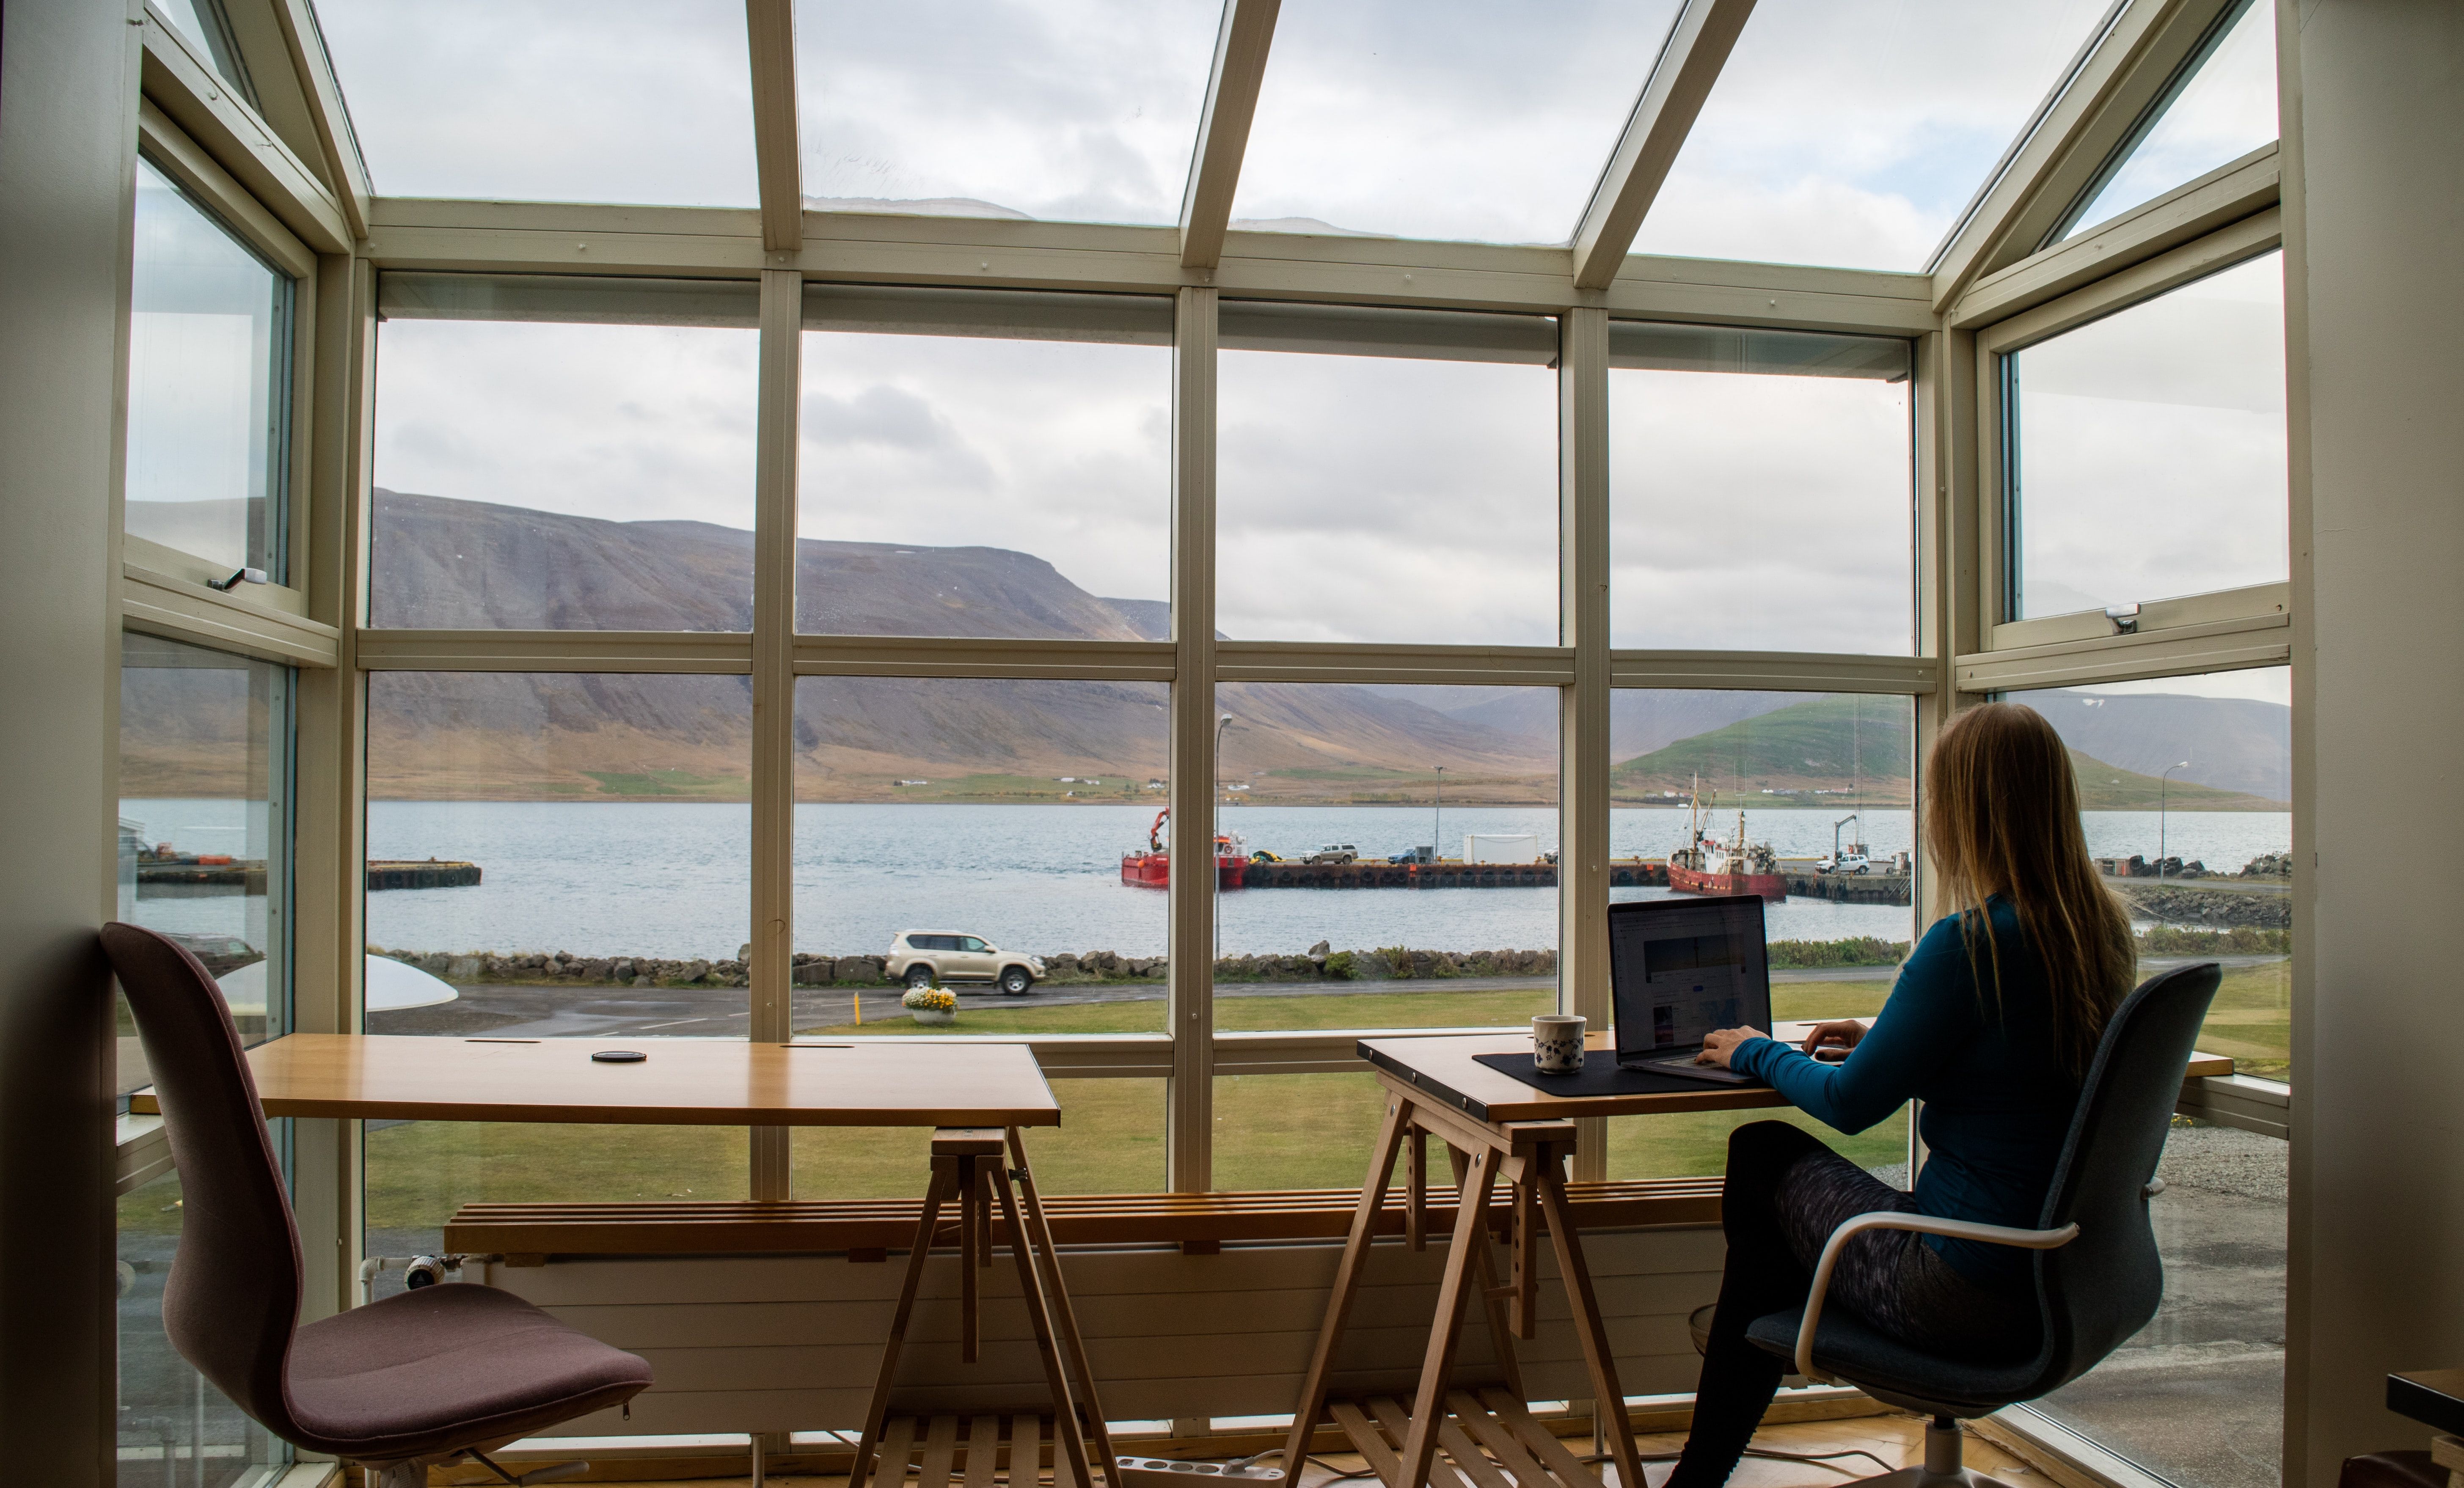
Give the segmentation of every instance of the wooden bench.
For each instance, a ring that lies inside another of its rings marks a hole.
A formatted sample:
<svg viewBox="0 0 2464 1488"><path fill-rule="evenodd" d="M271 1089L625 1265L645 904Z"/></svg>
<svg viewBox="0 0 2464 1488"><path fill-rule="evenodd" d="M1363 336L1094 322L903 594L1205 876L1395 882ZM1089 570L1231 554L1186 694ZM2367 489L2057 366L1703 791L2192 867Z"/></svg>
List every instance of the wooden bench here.
<svg viewBox="0 0 2464 1488"><path fill-rule="evenodd" d="M443 1243L449 1252L503 1255L510 1265L539 1265L557 1256L768 1255L846 1253L850 1261L878 1261L913 1243L921 1200L888 1200L584 1203L475 1203L463 1206L445 1226ZM1347 1236L1360 1196L1355 1189L1229 1193L1047 1196L1043 1201L1056 1243L1067 1245L1177 1244L1188 1254L1211 1254L1226 1242L1337 1240ZM1698 1177L1568 1185L1573 1214L1584 1230L1716 1224L1720 1217L1721 1178ZM1432 1186L1428 1192L1429 1232L1443 1235L1453 1224L1454 1190ZM1378 1215L1378 1235L1405 1234L1407 1194L1391 1193ZM955 1218L936 1232L936 1243L958 1244ZM996 1244L1008 1244L1005 1225L994 1219ZM1501 1235L1510 1215L1497 1212Z"/></svg>

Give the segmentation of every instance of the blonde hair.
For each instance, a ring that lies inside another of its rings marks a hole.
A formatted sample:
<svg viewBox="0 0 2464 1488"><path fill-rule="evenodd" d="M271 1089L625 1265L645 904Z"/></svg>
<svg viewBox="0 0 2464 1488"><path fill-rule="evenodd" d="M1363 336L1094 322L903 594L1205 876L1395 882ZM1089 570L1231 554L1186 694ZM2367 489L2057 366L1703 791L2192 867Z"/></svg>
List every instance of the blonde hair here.
<svg viewBox="0 0 2464 1488"><path fill-rule="evenodd" d="M2051 996L2054 1034L2065 1066L2081 1074L2092 1059L2108 1018L2135 975L2136 950L2126 911L2102 883L2087 853L2070 754L2049 722L2027 706L1995 702L1960 713L1940 732L1926 762L1925 831L1946 903L1958 914L1972 967L1983 941L1997 1010L2002 996L1999 952L1986 901L1998 894L2013 907L2023 934L2044 966Z"/></svg>

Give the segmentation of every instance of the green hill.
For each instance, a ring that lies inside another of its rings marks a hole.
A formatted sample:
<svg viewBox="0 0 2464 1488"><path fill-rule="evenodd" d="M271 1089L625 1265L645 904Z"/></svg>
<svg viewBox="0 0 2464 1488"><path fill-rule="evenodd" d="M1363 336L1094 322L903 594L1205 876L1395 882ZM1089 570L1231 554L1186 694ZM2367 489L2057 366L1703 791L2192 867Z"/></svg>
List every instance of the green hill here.
<svg viewBox="0 0 2464 1488"><path fill-rule="evenodd" d="M1612 771L1614 799L1621 805L1684 800L1698 777L1707 802L1737 803L1742 799L1763 806L1833 806L1845 799L1880 806L1906 806L1910 799L1913 709L1902 698L1834 695L1815 698L1683 739L1620 763ZM2176 778L2167 787L2154 776L2129 772L2073 749L2071 755L2084 810L2155 810L2161 796L2175 810L2285 810L2286 804L2255 795L2207 787Z"/></svg>
<svg viewBox="0 0 2464 1488"><path fill-rule="evenodd" d="M1829 805L1859 794L1867 804L1905 806L1910 799L1913 710L1904 698L1823 695L1678 741L1616 766L1612 778L1614 799L1624 805L1688 796L1698 775L1705 794L1728 801L1741 793L1767 804Z"/></svg>

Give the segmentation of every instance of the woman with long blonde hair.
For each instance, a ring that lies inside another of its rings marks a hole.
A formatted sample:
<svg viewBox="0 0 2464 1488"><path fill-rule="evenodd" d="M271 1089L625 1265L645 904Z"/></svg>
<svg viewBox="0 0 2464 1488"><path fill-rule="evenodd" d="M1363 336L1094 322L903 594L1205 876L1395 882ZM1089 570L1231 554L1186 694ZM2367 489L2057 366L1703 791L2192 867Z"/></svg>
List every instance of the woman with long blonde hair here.
<svg viewBox="0 0 2464 1488"><path fill-rule="evenodd" d="M1755 1318L1804 1304L1815 1263L1833 1229L1855 1214L1890 1210L2029 1229L2037 1223L2093 1052L2136 971L2128 919L2087 856L2070 755L2047 720L2024 706L1992 703L1959 714L1939 733L1925 764L1924 830L1942 901L1951 908L1916 946L1874 1023L1823 1022L1794 1048L1749 1027L1713 1033L1701 1059L1757 1076L1822 1123L1853 1135L1919 1098L1928 1156L1912 1193L1889 1188L1795 1125L1761 1121L1732 1133L1724 1193L1727 1268L1708 1335L1689 1440L1667 1488L1714 1488L1733 1471L1787 1368L1744 1336ZM1984 1362L2029 1356L2038 1345L2030 1252L1897 1231L1864 1231L1845 1244L1826 1302L1925 1351ZM1847 1051L1837 1064L1814 1056Z"/></svg>

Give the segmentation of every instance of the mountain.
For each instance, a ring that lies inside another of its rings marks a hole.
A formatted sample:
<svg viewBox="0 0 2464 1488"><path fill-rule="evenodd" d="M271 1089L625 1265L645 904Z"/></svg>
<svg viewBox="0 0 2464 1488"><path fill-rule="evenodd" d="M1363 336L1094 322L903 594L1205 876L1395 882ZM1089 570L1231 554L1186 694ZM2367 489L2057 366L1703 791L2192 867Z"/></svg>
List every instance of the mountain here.
<svg viewBox="0 0 2464 1488"><path fill-rule="evenodd" d="M1611 759L1622 761L1685 737L1790 706L1803 699L1802 693L1617 689L1611 694ZM1533 747L1554 752L1558 740L1560 698L1556 689L1546 688L1454 686L1397 686L1367 689L1384 695L1412 700L1459 719L1529 739Z"/></svg>
<svg viewBox="0 0 2464 1488"><path fill-rule="evenodd" d="M1620 802L1687 798L1698 778L1706 798L1728 801L1774 797L1763 804L1827 804L1861 799L1866 804L1905 806L1910 798L1913 712L1902 699L1845 694L1808 698L1691 736L1627 760L1612 772L1613 799Z"/></svg>
<svg viewBox="0 0 2464 1488"><path fill-rule="evenodd" d="M2178 760L2190 761L2172 777L2281 802L2290 799L2290 710L2286 705L2253 699L2217 698L2182 694L2110 694L2086 691L2041 691L2012 694L2009 700L2027 704L2044 714L2072 748L2132 772L2155 777Z"/></svg>
<svg viewBox="0 0 2464 1488"><path fill-rule="evenodd" d="M749 686L744 678L659 675L385 672L372 681L369 760L372 795L744 798L750 753ZM1156 683L810 676L799 681L794 733L799 799L841 800L1145 799L1168 769L1167 689ZM746 631L751 626L752 535L690 520L626 523L379 490L375 500L372 624L419 627ZM1226 733L1222 772L1261 799L1374 799L1443 768L1461 799L1532 799L1553 794L1554 755L1519 737L1352 687L1235 684L1219 689L1218 706L1238 720ZM814 633L1124 640L1161 637L1170 614L1164 602L1104 599L1082 591L1043 559L1003 549L804 540L798 542L798 629Z"/></svg>

